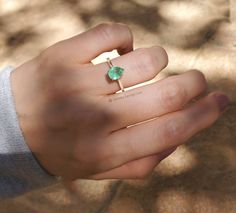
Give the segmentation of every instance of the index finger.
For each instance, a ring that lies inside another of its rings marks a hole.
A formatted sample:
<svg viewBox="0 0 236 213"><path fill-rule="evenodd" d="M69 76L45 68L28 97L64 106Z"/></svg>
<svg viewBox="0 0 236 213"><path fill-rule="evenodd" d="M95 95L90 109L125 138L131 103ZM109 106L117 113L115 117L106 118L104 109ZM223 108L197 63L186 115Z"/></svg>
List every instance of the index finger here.
<svg viewBox="0 0 236 213"><path fill-rule="evenodd" d="M99 55L105 52L111 51L117 49L119 54L124 54L129 52L133 50L133 36L131 31L127 25L115 23L103 23L81 34L69 39L64 41L64 47L63 51L66 52L67 57L75 58L80 63L88 63Z"/></svg>

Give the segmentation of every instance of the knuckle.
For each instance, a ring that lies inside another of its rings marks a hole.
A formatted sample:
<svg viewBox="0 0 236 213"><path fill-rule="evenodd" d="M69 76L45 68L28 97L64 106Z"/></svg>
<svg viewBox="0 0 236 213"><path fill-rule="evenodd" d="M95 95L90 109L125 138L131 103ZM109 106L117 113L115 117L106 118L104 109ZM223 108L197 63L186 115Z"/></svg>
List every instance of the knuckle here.
<svg viewBox="0 0 236 213"><path fill-rule="evenodd" d="M180 123L176 120L169 120L168 122L167 120L165 127L164 125L163 136L163 140L166 141L170 141L168 142L175 141L173 142L178 143L180 139L184 134L185 133L185 129L183 125L183 123Z"/></svg>
<svg viewBox="0 0 236 213"><path fill-rule="evenodd" d="M149 48L143 48L137 49L137 57L141 60L137 60L137 71L141 72L139 73L144 73L145 70L145 76L147 76L147 80L154 78L159 70L160 70L167 66L168 62L168 56L164 48L157 46Z"/></svg>
<svg viewBox="0 0 236 213"><path fill-rule="evenodd" d="M160 94L160 98L161 102L165 108L169 109L173 109L173 110L182 106L185 104L187 97L187 95L185 89L180 85L175 82L171 81L166 84L166 85L162 90Z"/></svg>
<svg viewBox="0 0 236 213"><path fill-rule="evenodd" d="M103 38L110 41L110 40L114 39L115 36L119 35L119 37L124 38L129 42L133 40L133 37L131 29L126 25L121 23L117 23L107 22L108 23L103 23L98 25L96 29L98 34L102 35Z"/></svg>
<svg viewBox="0 0 236 213"><path fill-rule="evenodd" d="M104 39L109 40L113 37L114 33L114 24L112 23L103 23L101 24L100 24L96 27L97 33L101 35Z"/></svg>
<svg viewBox="0 0 236 213"><path fill-rule="evenodd" d="M125 35L125 37L129 42L133 40L133 35L131 29L125 24L119 23L118 22L117 27L119 26L121 30Z"/></svg>
<svg viewBox="0 0 236 213"><path fill-rule="evenodd" d="M138 58L141 60L137 60L137 71L141 73L144 73L145 71L145 76L148 72L149 73L148 78L150 79L154 77L157 73L158 62L157 57L153 54L152 53L149 49L143 48L139 48L137 54L138 52Z"/></svg>
<svg viewBox="0 0 236 213"><path fill-rule="evenodd" d="M62 50L61 52L62 41L60 42L58 42L47 48L40 53L38 57L39 58L39 62L41 66L55 65L59 63L60 65L60 58L63 58L64 54L63 56L64 52ZM40 70L41 73L44 70Z"/></svg>

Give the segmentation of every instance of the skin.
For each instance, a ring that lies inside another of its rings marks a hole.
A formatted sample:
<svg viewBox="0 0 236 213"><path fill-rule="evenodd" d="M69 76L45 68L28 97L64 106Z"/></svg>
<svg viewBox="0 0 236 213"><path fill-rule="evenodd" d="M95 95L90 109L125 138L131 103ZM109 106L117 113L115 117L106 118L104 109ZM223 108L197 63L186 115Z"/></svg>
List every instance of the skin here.
<svg viewBox="0 0 236 213"><path fill-rule="evenodd" d="M166 51L158 46L133 50L133 37L129 28L122 24L107 23L99 25L75 37L55 44L44 51L40 55L17 68L11 77L13 94L20 123L26 141L38 161L47 172L53 175L62 177L66 180L74 180L78 178L95 179L122 178L143 178L150 174L159 162L173 152L177 147L185 142L192 136L215 122L222 113L219 100L225 97L223 93L217 92L211 93L192 103L194 99L206 91L206 80L201 72L193 70L177 76L173 76L157 82L121 93L116 93L119 89L117 82L113 82L107 78L108 64L104 63L93 65L90 61L104 52L116 49L121 56L112 60L113 65L124 68L125 72L121 80L125 88L153 79L168 63L168 57Z"/></svg>

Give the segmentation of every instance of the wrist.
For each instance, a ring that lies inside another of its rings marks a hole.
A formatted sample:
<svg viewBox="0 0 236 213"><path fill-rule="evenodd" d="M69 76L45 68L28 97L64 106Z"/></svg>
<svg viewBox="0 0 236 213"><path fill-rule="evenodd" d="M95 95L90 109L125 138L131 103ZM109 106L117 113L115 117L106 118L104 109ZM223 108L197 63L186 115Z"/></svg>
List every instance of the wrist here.
<svg viewBox="0 0 236 213"><path fill-rule="evenodd" d="M37 69L37 65L36 58L27 62L15 69L11 76L12 94L14 98L14 102L16 111L18 118L19 124L26 143L36 159L40 165L44 167L39 157L41 152L42 136L43 125L41 121L41 117L39 107L42 101L40 93L38 88Z"/></svg>

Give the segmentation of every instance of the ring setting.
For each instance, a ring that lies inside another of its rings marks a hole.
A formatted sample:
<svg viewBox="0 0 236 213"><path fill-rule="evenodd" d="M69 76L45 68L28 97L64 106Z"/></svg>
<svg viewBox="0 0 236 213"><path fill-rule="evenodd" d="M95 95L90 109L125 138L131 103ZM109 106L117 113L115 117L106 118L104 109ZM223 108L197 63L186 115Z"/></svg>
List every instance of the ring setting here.
<svg viewBox="0 0 236 213"><path fill-rule="evenodd" d="M124 73L124 69L120 67L116 66L113 66L112 62L111 62L110 58L107 58L107 62L109 66L110 69L109 69L107 74L110 80L111 79L113 81L117 81L122 92L124 92L125 91L122 83L120 80Z"/></svg>

